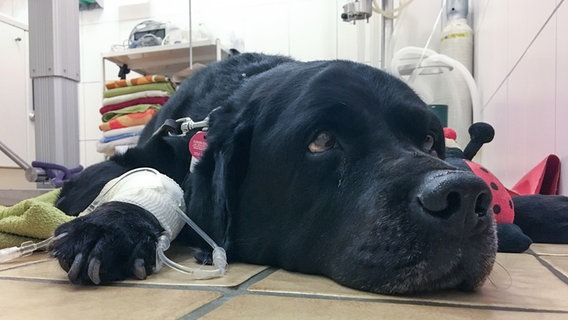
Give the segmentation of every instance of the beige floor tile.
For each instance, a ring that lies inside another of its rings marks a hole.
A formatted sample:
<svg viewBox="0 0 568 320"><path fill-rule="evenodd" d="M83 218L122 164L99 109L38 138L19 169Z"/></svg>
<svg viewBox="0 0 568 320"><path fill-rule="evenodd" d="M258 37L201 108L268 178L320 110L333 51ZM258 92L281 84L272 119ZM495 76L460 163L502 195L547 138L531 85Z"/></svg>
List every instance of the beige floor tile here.
<svg viewBox="0 0 568 320"><path fill-rule="evenodd" d="M489 279L481 289L476 294L457 294L439 293L423 297L427 300L434 301L465 303L473 305L504 306L523 309L546 310L557 310L568 311L568 286L552 273L532 256L527 254L499 254L496 265Z"/></svg>
<svg viewBox="0 0 568 320"><path fill-rule="evenodd" d="M2 293L2 299L0 299L0 318L5 319L79 319L83 320L92 319L178 319L186 314L207 303L221 297L220 293L213 292L186 290L135 288L110 286L89 287L66 284L46 283L11 280L0 280L0 286Z"/></svg>
<svg viewBox="0 0 568 320"><path fill-rule="evenodd" d="M553 255L568 256L568 245L562 244L551 244L535 243L531 245L530 250L539 255Z"/></svg>
<svg viewBox="0 0 568 320"><path fill-rule="evenodd" d="M275 273L253 285L248 289L252 291L303 294L370 299L396 299L447 303L459 305L492 306L539 310L555 310L568 311L568 286L561 281L537 261L533 256L526 254L499 254L497 264L489 279L481 289L474 293L466 293L454 291L403 297L377 295L345 288L325 278L280 271Z"/></svg>
<svg viewBox="0 0 568 320"><path fill-rule="evenodd" d="M37 185L34 183L27 181L25 177L25 170L17 168L12 168L0 167L0 189L36 189Z"/></svg>
<svg viewBox="0 0 568 320"><path fill-rule="evenodd" d="M146 284L184 286L182 285L193 286L230 287L237 286L267 268L262 266L243 264L230 264L225 277L207 280L193 280L190 275L183 274L168 267L164 267L160 272L150 276L145 281L135 280L125 280L124 283L137 284ZM45 255L36 257L39 260L26 261L19 261L21 265L17 268L13 267L18 266L15 261L11 268L0 269L0 278L21 278L62 281L67 282L67 275L61 268L56 260ZM187 266L199 267L199 265L192 261L194 258L187 257L184 259L175 261Z"/></svg>
<svg viewBox="0 0 568 320"><path fill-rule="evenodd" d="M205 315L202 319L212 320L217 319L350 319L395 319L399 320L410 319L432 320L447 319L481 319L485 320L498 319L503 320L566 319L568 314L548 313L538 313L474 309L389 303L369 301L351 301L323 299L315 299L253 295L243 295L230 300L217 309Z"/></svg>
<svg viewBox="0 0 568 320"><path fill-rule="evenodd" d="M366 298L370 299L385 298L389 296L380 295L352 289L342 286L327 278L323 277L290 272L283 270L278 270L266 278L250 286L248 291L257 292L273 292L280 293L301 294L318 295L332 297L357 298ZM392 299L401 299L395 296Z"/></svg>
<svg viewBox="0 0 568 320"><path fill-rule="evenodd" d="M564 276L568 277L568 256L542 256L544 257L540 257L547 262L558 271L564 275Z"/></svg>

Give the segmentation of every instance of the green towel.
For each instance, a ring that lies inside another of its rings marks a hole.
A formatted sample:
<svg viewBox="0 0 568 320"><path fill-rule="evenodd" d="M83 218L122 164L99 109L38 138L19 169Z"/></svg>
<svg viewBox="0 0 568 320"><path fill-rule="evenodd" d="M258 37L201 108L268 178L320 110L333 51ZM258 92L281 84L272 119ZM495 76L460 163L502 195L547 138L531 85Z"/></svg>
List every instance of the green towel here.
<svg viewBox="0 0 568 320"><path fill-rule="evenodd" d="M5 248L14 246L18 246L23 242L28 241L32 241L36 242L51 237L58 226L75 218L68 216L54 206L59 194L60 189L56 189L34 198L24 200L10 207L0 206L0 248Z"/></svg>
<svg viewBox="0 0 568 320"><path fill-rule="evenodd" d="M164 91L171 95L176 91L170 83L151 83L149 84L145 84L127 87L117 88L105 90L103 94L104 98L109 98L121 95L128 94L145 91L153 90L157 90Z"/></svg>

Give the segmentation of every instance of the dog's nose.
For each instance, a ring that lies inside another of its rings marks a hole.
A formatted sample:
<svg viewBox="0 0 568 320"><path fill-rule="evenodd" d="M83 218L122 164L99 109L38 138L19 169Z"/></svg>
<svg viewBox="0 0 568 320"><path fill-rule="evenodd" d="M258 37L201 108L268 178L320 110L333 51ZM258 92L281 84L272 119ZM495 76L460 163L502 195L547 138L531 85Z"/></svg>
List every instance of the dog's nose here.
<svg viewBox="0 0 568 320"><path fill-rule="evenodd" d="M417 190L416 196L419 204L428 216L436 218L436 220L445 220L449 222L448 227L452 230L460 232L469 226L472 227L476 225L478 220L487 214L492 200L491 192L485 182L470 172L454 170L436 171L429 173L425 176Z"/></svg>

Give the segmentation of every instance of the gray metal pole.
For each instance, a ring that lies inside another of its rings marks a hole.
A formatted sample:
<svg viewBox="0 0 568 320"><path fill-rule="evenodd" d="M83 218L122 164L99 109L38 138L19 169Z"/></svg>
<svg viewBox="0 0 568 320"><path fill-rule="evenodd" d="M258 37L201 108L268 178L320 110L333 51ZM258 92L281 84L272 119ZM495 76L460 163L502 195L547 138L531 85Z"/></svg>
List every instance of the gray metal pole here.
<svg viewBox="0 0 568 320"><path fill-rule="evenodd" d="M192 70L193 68L193 44L192 39L193 41L192 34L192 2L193 1L189 0L189 69Z"/></svg>
<svg viewBox="0 0 568 320"><path fill-rule="evenodd" d="M36 137L36 159L41 161L50 162L69 167L75 167L80 163L79 148L78 83L80 79L79 20L79 6L76 0L28 0L30 67L30 75L32 79Z"/></svg>
<svg viewBox="0 0 568 320"><path fill-rule="evenodd" d="M385 70L390 62L389 46L393 31L393 19L388 18L383 15L381 17L381 61L380 65L381 69ZM382 9L386 11L392 10L394 6L393 5L393 0L382 0Z"/></svg>

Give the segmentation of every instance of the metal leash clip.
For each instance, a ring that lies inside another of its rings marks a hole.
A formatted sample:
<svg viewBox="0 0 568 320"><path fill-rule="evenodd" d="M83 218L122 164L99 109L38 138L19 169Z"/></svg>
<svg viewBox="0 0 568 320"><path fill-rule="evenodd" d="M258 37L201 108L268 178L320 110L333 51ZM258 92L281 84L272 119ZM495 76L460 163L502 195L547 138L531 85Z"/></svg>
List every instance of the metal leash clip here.
<svg viewBox="0 0 568 320"><path fill-rule="evenodd" d="M176 120L177 123L181 123L180 126L181 134L178 134L178 136L184 136L190 131L196 129L206 128L208 126L209 122L209 116L206 117L206 118L200 121L194 122L191 118L187 117L181 118Z"/></svg>
<svg viewBox="0 0 568 320"><path fill-rule="evenodd" d="M180 123L179 128L182 134L176 134L179 136L184 136L190 131L196 129L201 129L204 131L206 131L209 125L210 115L222 107L215 107L203 120L195 122L189 117L180 118L174 121L177 123ZM171 136L175 134L170 133Z"/></svg>

